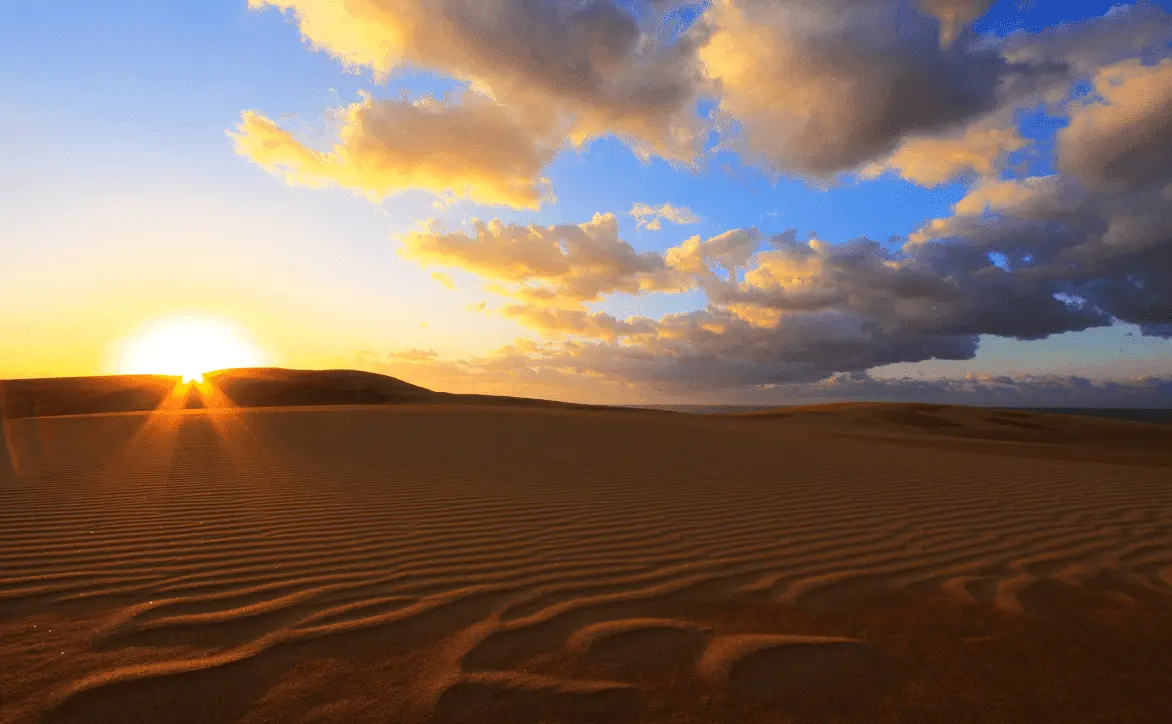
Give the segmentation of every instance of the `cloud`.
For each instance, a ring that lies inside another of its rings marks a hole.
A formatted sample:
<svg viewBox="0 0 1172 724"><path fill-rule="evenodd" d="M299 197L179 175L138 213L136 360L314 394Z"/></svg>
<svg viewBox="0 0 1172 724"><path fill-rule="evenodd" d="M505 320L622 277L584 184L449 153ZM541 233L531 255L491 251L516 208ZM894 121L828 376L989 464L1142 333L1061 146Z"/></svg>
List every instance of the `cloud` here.
<svg viewBox="0 0 1172 724"><path fill-rule="evenodd" d="M877 401L1017 407L1084 407L1115 408L1172 406L1172 377L1152 377L1123 380L1093 380L1077 376L1039 375L1002 376L969 374L962 378L912 379L883 379L864 374L843 374L809 385L779 387L764 393L775 398L800 400L804 402L825 401Z"/></svg>
<svg viewBox="0 0 1172 724"><path fill-rule="evenodd" d="M975 229L984 225L986 214L997 216L1003 211L1021 211L1047 204L1053 204L1059 187L1057 175L1006 180L984 179L972 188L953 206L954 216L934 219L926 223L924 227L910 235L908 239L909 244L919 244L929 240L964 235L968 229Z"/></svg>
<svg viewBox="0 0 1172 724"><path fill-rule="evenodd" d="M894 152L881 162L865 167L860 174L865 178L875 178L888 169L896 170L903 179L932 189L965 174L974 174L980 177L994 176L1003 166L1008 155L1025 147L1027 143L1011 120L1004 122L976 123L957 132L944 136L909 137L903 140Z"/></svg>
<svg viewBox="0 0 1172 724"><path fill-rule="evenodd" d="M1031 285L1052 290L1081 310L1098 310L1105 318L1139 325L1145 334L1162 336L1172 321L1172 196L1158 185L1121 186L1093 190L1060 175L991 184L976 189L957 205L957 215L929 223L916 240L931 238L928 247L966 249L969 253L1002 256L1012 278L1019 280L1019 286Z"/></svg>
<svg viewBox="0 0 1172 724"><path fill-rule="evenodd" d="M432 358L416 363L397 362L392 356L382 363L364 357L362 364L390 374L406 376L412 382L447 391L482 392L598 402L601 398L622 404L737 404L760 405L810 404L851 401L910 402L1015 407L1096 407L1101 408L1172 407L1172 376L1093 380L1081 376L971 374L953 378L877 378L864 371L836 374L814 381L724 386L667 384L650 373L657 369L669 369L674 365L636 348L624 348L624 356L607 355L603 365L593 360L590 348L577 345L553 346L522 340L484 355L455 359ZM599 368L609 370L607 375L597 373ZM630 376L627 368L640 372Z"/></svg>
<svg viewBox="0 0 1172 724"><path fill-rule="evenodd" d="M1091 186L1114 184L1139 184L1172 179L1172 59L1148 66L1135 59L1099 70L1094 83L1096 98L1074 109L1068 126L1058 134L1058 161L1060 170Z"/></svg>
<svg viewBox="0 0 1172 724"><path fill-rule="evenodd" d="M306 42L354 68L371 68L381 79L400 67L425 68L466 84L471 102L428 114L420 104L369 101L351 108L353 135L369 142L361 150L345 139L329 154L306 149L268 118L246 112L236 139L242 152L299 185L339 184L378 199L405 188L421 188L451 198L534 209L550 192L539 172L560 149L610 135L625 140L643 159L653 155L693 165L703 160L709 129L720 129L720 145L774 171L825 181L852 170L874 175L889 167L915 183L933 187L962 174L995 175L1006 155L1024 146L1011 121L1015 110L1064 100L1073 82L1110 63L1155 52L1172 37L1169 15L1147 4L1038 33L979 38L964 29L988 9L991 0L714 0L682 33L663 22L672 4L649 0L492 0L249 0L253 8L274 7L293 16ZM703 99L720 103L711 119L697 114ZM420 133L425 140L414 157L406 140ZM669 216L649 215L646 228L658 229Z"/></svg>
<svg viewBox="0 0 1172 724"><path fill-rule="evenodd" d="M849 313L868 320L885 333L950 337L987 334L1037 340L1051 334L1102 325L1110 320L1102 313L1088 306L1062 302L1053 296L1067 289L1052 280L1008 273L993 264L985 252L953 244L929 244L907 250L889 251L877 242L863 239L841 244L781 242L775 250L759 253L756 265L745 274L744 284L712 288L709 299L720 304L739 304L771 310L779 314L825 312Z"/></svg>
<svg viewBox="0 0 1172 724"><path fill-rule="evenodd" d="M403 236L401 254L421 264L460 268L491 280L510 284L509 293L532 301L540 299L576 303L594 300L605 294L677 289L681 281L656 252L638 252L619 237L617 218L612 214L598 214L589 222L549 226L508 224L495 220L489 222L475 221L472 233L460 232L445 233L432 226Z"/></svg>
<svg viewBox="0 0 1172 724"><path fill-rule="evenodd" d="M1011 62L1043 66L1060 66L1067 68L1067 76L1072 79L1092 77L1100 68L1129 59L1151 60L1166 55L1168 45L1172 40L1172 15L1150 2L1141 2L1128 6L1118 6L1101 17L1055 25L1035 33L1019 31L1006 38L1001 48L1002 55Z"/></svg>
<svg viewBox="0 0 1172 724"><path fill-rule="evenodd" d="M973 359L983 335L1033 340L1121 321L1137 324L1145 334L1164 335L1172 327L1172 201L1157 186L1113 195L1092 192L1057 176L1013 181L984 181L958 203L956 215L929 223L917 239L898 248L867 239L831 244L815 239L800 242L792 230L765 241L756 229L737 229L706 239L696 236L663 253L637 252L618 238L614 216L602 215L577 226L533 227L480 224L475 234L418 234L408 242L409 254L518 285L502 289L519 300L504 313L551 338L539 353L526 355L527 367L550 366L624 384L654 384L695 390L816 382L837 373L855 373L897 362ZM699 288L707 298L706 308L657 318L618 319L583 306L611 294Z"/></svg>
<svg viewBox="0 0 1172 724"><path fill-rule="evenodd" d="M922 9L938 18L940 22L940 42L942 46L947 47L952 45L960 34L967 26L980 17L992 6L994 0L920 0L920 5Z"/></svg>
<svg viewBox="0 0 1172 724"><path fill-rule="evenodd" d="M712 283L718 279L712 272L711 266L715 264L719 268L727 270L731 278L737 269L747 265L761 243L761 234L756 228L731 230L705 240L698 236L690 238L678 246L667 250L664 255L665 261L670 268L705 283Z"/></svg>
<svg viewBox="0 0 1172 724"><path fill-rule="evenodd" d="M865 178L893 168L909 181L931 187L970 173L980 176L997 174L1006 155L1026 145L1015 126L1015 112L1047 105L1060 113L1077 81L1092 77L1106 65L1138 57L1146 62L1163 57L1172 38L1172 16L1147 3L1098 18L1058 26L1036 33L1017 32L1005 38L968 35L963 29L991 6L990 0L922 0L911 6L904 0L714 0L699 23L697 54L717 89L722 144L775 171L826 182L843 173L861 170Z"/></svg>
<svg viewBox="0 0 1172 724"><path fill-rule="evenodd" d="M595 313L580 309L547 308L533 305L511 305L502 310L504 316L515 319L528 327L539 330L547 334L558 334L582 336L610 341L614 341L620 338L656 333L656 325L653 320L645 318L634 318L626 320L620 320L606 313Z"/></svg>
<svg viewBox="0 0 1172 724"><path fill-rule="evenodd" d="M824 179L892 153L905 137L949 133L999 107L1001 86L1013 75L1032 75L1033 69L1008 63L995 49L971 43L943 43L938 19L909 9L900 0L787 0L714 0L701 22L707 33L697 53L708 74L720 85L720 111L740 131L725 143L783 172ZM925 5L949 18L952 25L978 11L983 2L932 2Z"/></svg>
<svg viewBox="0 0 1172 724"><path fill-rule="evenodd" d="M471 84L476 89L550 128L566 119L566 133L576 144L604 134L616 134L645 152L687 161L694 159L703 136L703 124L694 112L695 98L701 83L688 37L669 42L656 33L644 31L626 3L604 0L584 2L551 2L547 0L365 0L249 0L251 8L274 7L293 14L306 41L352 67L368 67L381 76L406 65L439 71Z"/></svg>
<svg viewBox="0 0 1172 724"><path fill-rule="evenodd" d="M402 237L401 255L422 265L459 269L481 276L487 290L508 298L499 313L542 335L543 343L519 342L490 355L456 361L426 358L432 375L483 374L486 384L553 385L576 379L690 392L801 385L811 394L970 395L983 400L1081 384L1070 380L967 380L963 383L872 380L865 371L885 364L974 358L982 335L1030 340L1124 321L1155 337L1172 333L1172 60L1163 60L1172 32L1168 14L1146 5L1038 33L980 38L966 28L990 6L989 0L712 0L691 28L677 37L647 24L662 8L613 0L411 0L253 0L292 12L307 40L348 63L384 73L403 65L441 70L470 85L465 102L454 104L365 101L348 108L339 144L327 153L307 149L265 117L248 113L235 136L241 152L296 183L340 185L377 198L407 187L517 207L535 208L548 191L540 173L560 147L615 133L641 152L693 159L704 123L694 115L696 98L711 94L721 144L773 170L826 182L847 171L869 177L891 170L927 188L965 177L969 189L946 217L928 221L902 245L861 238L835 245L790 231L768 239L756 228L734 228L712 237L693 236L662 252L639 251L619 236L616 216L602 213L585 222L548 225L476 221L470 230L446 232L434 221ZM1070 119L1057 138L1057 175L1013 178L1006 161L1028 144L1017 124L1023 109ZM611 295L696 292L704 294L702 308L660 316L620 318L595 307ZM638 203L630 211L640 229L698 221L687 208ZM1094 95L1082 97L1078 80L1093 80Z"/></svg>
<svg viewBox="0 0 1172 724"><path fill-rule="evenodd" d="M701 221L700 217L686 207L676 207L669 203L665 203L659 206L651 206L641 202L636 202L628 214L635 218L637 227L653 231L658 231L662 229L662 222L666 221L678 225L685 225L697 223Z"/></svg>
<svg viewBox="0 0 1172 724"><path fill-rule="evenodd" d="M273 121L253 111L246 111L235 131L228 134L235 140L237 152L292 184L314 187L338 185L377 201L403 191L415 189L484 203L536 209L550 194L548 183L539 173L555 154L558 141L534 130L494 101L472 97L457 106L429 100L414 102L365 99L342 110L343 125L337 145L325 152L307 148Z"/></svg>

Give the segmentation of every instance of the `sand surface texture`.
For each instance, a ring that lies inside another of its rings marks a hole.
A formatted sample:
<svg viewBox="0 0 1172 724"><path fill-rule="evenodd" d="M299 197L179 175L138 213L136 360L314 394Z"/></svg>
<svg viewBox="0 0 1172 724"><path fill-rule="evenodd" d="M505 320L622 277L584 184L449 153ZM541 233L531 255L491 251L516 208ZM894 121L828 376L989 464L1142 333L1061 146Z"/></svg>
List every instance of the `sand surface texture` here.
<svg viewBox="0 0 1172 724"><path fill-rule="evenodd" d="M0 722L485 722L1172 721L1172 430L1132 423L924 406L857 405L738 417L696 417L670 412L434 405L174 411L8 419L0 458Z"/></svg>

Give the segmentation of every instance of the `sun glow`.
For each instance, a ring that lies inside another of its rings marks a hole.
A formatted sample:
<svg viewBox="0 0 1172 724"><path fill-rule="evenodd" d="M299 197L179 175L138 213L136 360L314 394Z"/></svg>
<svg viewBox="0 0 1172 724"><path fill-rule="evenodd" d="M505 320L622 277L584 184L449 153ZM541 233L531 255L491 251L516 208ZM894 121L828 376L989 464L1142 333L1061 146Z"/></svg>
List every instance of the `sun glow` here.
<svg viewBox="0 0 1172 724"><path fill-rule="evenodd" d="M199 317L185 317L164 320L151 326L135 337L126 345L119 370L123 374L156 374L181 376L184 382L202 382L204 372L222 369L261 366L264 362L262 353L236 328L223 320Z"/></svg>

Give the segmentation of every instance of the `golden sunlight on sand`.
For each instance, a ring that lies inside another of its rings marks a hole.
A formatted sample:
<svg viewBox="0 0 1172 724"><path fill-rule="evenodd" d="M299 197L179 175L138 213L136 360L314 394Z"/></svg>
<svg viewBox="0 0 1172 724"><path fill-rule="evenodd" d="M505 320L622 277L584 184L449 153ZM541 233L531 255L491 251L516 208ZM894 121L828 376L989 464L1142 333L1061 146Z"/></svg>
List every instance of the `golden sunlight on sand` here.
<svg viewBox="0 0 1172 724"><path fill-rule="evenodd" d="M723 417L496 402L246 409L208 398L194 408L180 394L153 411L8 419L0 482L0 722L483 722L1168 721L1172 640L1172 431L1152 425L931 406L863 405L792 410L780 416ZM200 395L218 394L212 376Z"/></svg>

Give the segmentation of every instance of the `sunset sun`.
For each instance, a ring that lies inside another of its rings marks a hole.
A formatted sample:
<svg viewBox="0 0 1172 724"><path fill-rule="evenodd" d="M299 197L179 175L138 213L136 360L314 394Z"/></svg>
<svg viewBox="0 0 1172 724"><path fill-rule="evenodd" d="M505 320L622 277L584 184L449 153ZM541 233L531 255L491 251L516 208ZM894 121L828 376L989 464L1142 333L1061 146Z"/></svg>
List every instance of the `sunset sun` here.
<svg viewBox="0 0 1172 724"><path fill-rule="evenodd" d="M264 356L236 327L222 320L211 318L184 317L164 320L151 326L132 339L126 346L119 370L125 374L158 374L181 376L184 382L202 382L204 372L222 369L260 366Z"/></svg>

